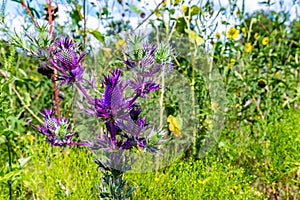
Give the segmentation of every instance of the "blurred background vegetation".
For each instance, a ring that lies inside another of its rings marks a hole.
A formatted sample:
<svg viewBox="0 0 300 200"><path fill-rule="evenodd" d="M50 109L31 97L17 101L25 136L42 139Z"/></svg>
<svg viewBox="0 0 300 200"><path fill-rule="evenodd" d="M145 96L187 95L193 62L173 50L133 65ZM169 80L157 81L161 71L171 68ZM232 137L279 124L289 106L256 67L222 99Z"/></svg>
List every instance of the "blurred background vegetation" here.
<svg viewBox="0 0 300 200"><path fill-rule="evenodd" d="M120 66L121 50L124 44L122 36L124 31L139 29L149 31L149 38L160 41L164 37L179 53L174 63L175 69L188 79L195 98L190 104L198 111L193 113L199 123L195 131L195 141L182 157L171 165L156 172L136 174L126 174L126 179L133 185L139 186L132 199L300 199L300 121L299 100L300 91L299 80L299 38L300 24L297 11L300 1L290 1L288 6L282 1L260 1L258 10L247 14L245 0L231 0L222 5L213 0L201 1L167 0L163 1L119 0L105 1L53 1L54 35L70 35L88 54L84 64L90 71L94 70L101 74L111 68ZM40 61L29 56L21 50L9 45L9 35L13 33L10 15L18 15L24 23L18 25L19 32L31 31L34 24L33 19L39 23L46 23L50 16L45 14L46 2L23 0L6 0L1 5L0 80L0 199L97 199L97 188L100 178L90 152L82 147L76 147L60 149L51 147L32 128L32 124L39 124L40 118L39 111L46 107L53 106L53 86L50 79L40 73ZM225 120L219 128L220 134L215 140L215 145L204 157L199 153L210 127L209 117L221 103ZM220 74L217 80L223 83L226 100L222 99L214 106L209 88L209 79L204 76L205 72L212 69ZM61 113L67 113L72 103L72 91L61 88ZM178 101L163 102L168 114L175 114ZM87 26L92 18L98 26ZM58 15L60 9L65 11L63 16ZM7 5L15 5L17 11ZM189 51L183 53L181 46ZM67 21L61 24L59 20Z"/></svg>

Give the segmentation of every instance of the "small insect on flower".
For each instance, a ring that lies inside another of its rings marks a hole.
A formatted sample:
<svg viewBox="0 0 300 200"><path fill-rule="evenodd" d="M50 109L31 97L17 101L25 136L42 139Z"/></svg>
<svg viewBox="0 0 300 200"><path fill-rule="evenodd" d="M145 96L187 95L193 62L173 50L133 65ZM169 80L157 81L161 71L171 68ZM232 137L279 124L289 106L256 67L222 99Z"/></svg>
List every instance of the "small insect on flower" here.
<svg viewBox="0 0 300 200"><path fill-rule="evenodd" d="M182 120L179 115L175 117L171 115L169 115L167 119L167 120L169 123L169 130L173 132L176 137L182 137L181 128L182 130Z"/></svg>

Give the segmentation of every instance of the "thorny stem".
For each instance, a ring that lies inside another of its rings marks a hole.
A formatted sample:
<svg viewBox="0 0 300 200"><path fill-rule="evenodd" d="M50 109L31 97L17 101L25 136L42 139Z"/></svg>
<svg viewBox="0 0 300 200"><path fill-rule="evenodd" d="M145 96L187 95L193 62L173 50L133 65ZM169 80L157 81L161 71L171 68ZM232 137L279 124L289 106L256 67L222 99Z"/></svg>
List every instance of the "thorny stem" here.
<svg viewBox="0 0 300 200"><path fill-rule="evenodd" d="M58 120L60 120L60 115L59 98L59 90L56 83L55 78L57 73L56 69L54 69L54 73L51 75L51 79L53 84L54 90L54 97L56 112ZM53 35L53 24L52 15L51 0L47 0L48 12L48 19L49 28L49 33L52 37Z"/></svg>
<svg viewBox="0 0 300 200"><path fill-rule="evenodd" d="M53 24L52 15L51 0L47 0L48 12L48 21L50 28L49 32L51 36L52 35L53 37Z"/></svg>
<svg viewBox="0 0 300 200"><path fill-rule="evenodd" d="M128 105L130 106L128 107L131 107L136 99L140 96L140 94L136 94L130 101Z"/></svg>
<svg viewBox="0 0 300 200"><path fill-rule="evenodd" d="M51 76L52 84L53 82L54 92L54 96L56 111L57 117L59 121L60 119L60 111L59 102L58 91L59 93L58 89L55 79L56 74L56 70L54 70L54 72Z"/></svg>
<svg viewBox="0 0 300 200"><path fill-rule="evenodd" d="M159 104L160 102L160 128L163 124L163 118L164 108L163 103L164 99L165 87L165 81L164 70L162 71L161 84L161 94Z"/></svg>
<svg viewBox="0 0 300 200"><path fill-rule="evenodd" d="M77 82L76 85L78 88L83 94L92 105L94 104L94 100L89 96L85 90L80 84L80 83Z"/></svg>
<svg viewBox="0 0 300 200"><path fill-rule="evenodd" d="M32 21L36 26L37 24L37 22L36 22L32 13L28 7L25 3L25 1L23 0L21 0L21 5L25 8L27 13L30 15Z"/></svg>
<svg viewBox="0 0 300 200"><path fill-rule="evenodd" d="M111 138L113 142L114 146L116 143L116 131L114 123L114 121L112 121L110 122L111 126L111 131L110 129L111 134Z"/></svg>

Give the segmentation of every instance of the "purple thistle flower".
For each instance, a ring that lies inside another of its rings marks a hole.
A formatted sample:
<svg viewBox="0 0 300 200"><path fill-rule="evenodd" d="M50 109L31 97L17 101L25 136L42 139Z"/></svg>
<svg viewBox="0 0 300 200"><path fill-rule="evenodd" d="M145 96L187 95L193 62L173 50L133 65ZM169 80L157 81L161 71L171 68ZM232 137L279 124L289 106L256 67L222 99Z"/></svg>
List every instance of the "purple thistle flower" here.
<svg viewBox="0 0 300 200"><path fill-rule="evenodd" d="M118 93L115 95L119 95L120 98L122 94L122 91L115 91L118 89L117 86L120 80L119 79L122 73L120 70L116 69L112 72L112 75L104 76L104 79L103 84L107 86L106 87L104 93L103 100L103 104L107 107L111 107L112 100L113 96L113 93Z"/></svg>
<svg viewBox="0 0 300 200"><path fill-rule="evenodd" d="M155 147L165 135L159 132L154 132L146 121L146 117L140 117L141 109L135 102L139 97L142 98L146 97L151 91L160 90L160 85L155 83L159 79L160 73L158 72L163 72L165 68L170 66L171 64L165 55L162 49L157 49L157 47L153 45L144 45L142 49L136 51L133 55L133 57L129 56L127 60L123 60L124 64L131 68L133 73L130 80L124 81L122 79L122 70L118 69L114 69L111 74L104 76L104 80L102 82L105 87L102 97L93 99L88 96L85 91L80 85L80 83L75 83L89 100L90 106L87 110L88 113L99 117L105 122L106 128L106 132L102 135L97 135L95 139L90 141L88 146L93 150L101 150L113 153L119 151L135 149L143 149L150 152L158 152L158 148ZM63 49L67 49L72 47L72 44L68 41L62 40L58 46ZM62 55L60 54L57 58L58 61L68 68L69 61L61 60ZM71 52L70 57L77 58L75 52ZM132 96L123 97L123 94L132 94ZM155 58L156 54L160 55L160 58ZM130 89L129 93L125 92L125 89Z"/></svg>
<svg viewBox="0 0 300 200"><path fill-rule="evenodd" d="M146 138L140 136L145 129L148 125L145 116L143 119L139 117L140 112L141 114L141 110L138 106L133 106L129 113L128 113L121 118L114 119L114 121L106 121L106 127L107 133L100 137L99 135L96 141L92 141L90 142L92 150L97 150L101 149L106 150L111 152L115 150L123 150L135 148L145 148L146 144ZM120 138L117 142L117 134Z"/></svg>
<svg viewBox="0 0 300 200"><path fill-rule="evenodd" d="M132 60L128 59L127 60L123 60L123 63L129 67L131 68L135 68L136 66L136 62Z"/></svg>
<svg viewBox="0 0 300 200"><path fill-rule="evenodd" d="M142 134L147 128L149 124L147 123L146 122L146 117L142 118L139 117L139 116L141 112L141 108L137 106L133 105L129 113L125 116L116 120L116 124L119 129L122 130L122 134L123 138L118 144L120 150L126 149L130 149L134 147L137 148L145 148L146 144L146 140L142 135L141 137Z"/></svg>
<svg viewBox="0 0 300 200"><path fill-rule="evenodd" d="M66 118L61 117L60 121L59 119L55 117L55 112L51 107L49 110L45 109L43 113L40 114L44 117L44 124L39 126L38 130L47 137L47 141L51 143L54 146L74 145L81 146L86 146L86 144L85 143L75 142L72 141L72 138L75 134L75 132L70 132L69 130L69 126L68 119Z"/></svg>
<svg viewBox="0 0 300 200"><path fill-rule="evenodd" d="M145 56L143 57L139 63L140 67L147 67L153 65L155 61L154 53L156 49L156 46L150 46L146 45L148 46L144 46Z"/></svg>
<svg viewBox="0 0 300 200"><path fill-rule="evenodd" d="M74 44L71 39L69 38L71 37L67 37L65 38L61 37L60 39L55 41L55 45L57 48L64 49L64 48L66 49L73 48L71 47L75 46L75 42Z"/></svg>
<svg viewBox="0 0 300 200"><path fill-rule="evenodd" d="M90 149L95 150L104 150L109 152L113 152L116 150L128 150L134 148L132 147L139 148L137 147L144 148L146 147L146 138L142 137L135 137L131 136L126 138L120 139L119 141L115 141L110 137L106 134L105 134L101 137L99 136L98 135L96 140L90 141L89 145Z"/></svg>
<svg viewBox="0 0 300 200"><path fill-rule="evenodd" d="M154 62L156 61L154 53L156 49L156 46L152 45L144 45L143 49L141 50L142 58L136 60L136 58L132 58L132 56L128 56L127 60L123 60L123 63L129 67L130 68L135 70L139 76L147 77L151 77L162 70L162 66Z"/></svg>
<svg viewBox="0 0 300 200"><path fill-rule="evenodd" d="M82 76L85 69L80 63L85 55L85 53L81 53L78 57L76 52L74 49L74 44L69 37L66 38L61 38L54 43L54 47L52 47L56 49L52 53L53 58L50 59L50 62L54 68L60 72L60 75L57 76L57 80L61 80L61 84L78 82L82 81Z"/></svg>
<svg viewBox="0 0 300 200"><path fill-rule="evenodd" d="M150 80L144 77L140 77L138 76L133 79L134 80L129 80L128 83L129 86L135 91L137 95L141 97L145 97L148 93L152 91L159 90L160 88L161 87L157 84L155 84L155 80Z"/></svg>
<svg viewBox="0 0 300 200"><path fill-rule="evenodd" d="M95 112L96 116L104 118L107 120L109 119L118 118L122 117L128 108L128 104L122 97L123 92L126 87L124 83L121 79L122 70L116 69L111 73L113 74L106 76L104 76L104 80L103 83L106 87L103 95L101 99L95 99Z"/></svg>

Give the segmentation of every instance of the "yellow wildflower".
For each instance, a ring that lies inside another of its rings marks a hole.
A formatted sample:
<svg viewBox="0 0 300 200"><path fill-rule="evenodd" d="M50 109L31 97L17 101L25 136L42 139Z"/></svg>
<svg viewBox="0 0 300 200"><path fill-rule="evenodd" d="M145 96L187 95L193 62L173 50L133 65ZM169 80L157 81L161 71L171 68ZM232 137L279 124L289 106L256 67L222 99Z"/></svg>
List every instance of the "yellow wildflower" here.
<svg viewBox="0 0 300 200"><path fill-rule="evenodd" d="M236 61L235 59L231 59L229 64L228 65L229 68L232 68Z"/></svg>
<svg viewBox="0 0 300 200"><path fill-rule="evenodd" d="M34 81L38 81L40 79L36 76L32 75L31 74L30 79Z"/></svg>
<svg viewBox="0 0 300 200"><path fill-rule="evenodd" d="M182 7L181 8L183 13L185 14L188 10L188 6L182 5Z"/></svg>
<svg viewBox="0 0 300 200"><path fill-rule="evenodd" d="M267 45L269 41L268 37L264 37L262 41L262 43L263 45Z"/></svg>
<svg viewBox="0 0 300 200"><path fill-rule="evenodd" d="M159 9L155 10L154 15L157 17L161 17L162 15L161 11L162 10Z"/></svg>
<svg viewBox="0 0 300 200"><path fill-rule="evenodd" d="M258 70L259 69L255 68L252 70L256 73Z"/></svg>
<svg viewBox="0 0 300 200"><path fill-rule="evenodd" d="M257 32L254 34L254 39L257 40L259 36Z"/></svg>
<svg viewBox="0 0 300 200"><path fill-rule="evenodd" d="M176 137L181 137L182 135L181 131L180 130L182 127L182 120L179 116L175 117L171 115L169 115L167 119L167 120L169 123L169 130L173 132Z"/></svg>
<svg viewBox="0 0 300 200"><path fill-rule="evenodd" d="M249 53L250 51L251 53L252 48L252 44L249 42L248 41L245 45L245 52Z"/></svg>
<svg viewBox="0 0 300 200"><path fill-rule="evenodd" d="M35 139L35 137L33 135L29 134L27 135L29 142L30 140L31 145Z"/></svg>
<svg viewBox="0 0 300 200"><path fill-rule="evenodd" d="M203 38L194 31L189 30L185 30L188 32L189 36L190 42L195 43L197 45L199 45L205 42Z"/></svg>
<svg viewBox="0 0 300 200"><path fill-rule="evenodd" d="M126 44L125 40L121 40L121 39L117 41L115 45L117 50L124 49L126 48Z"/></svg>
<svg viewBox="0 0 300 200"><path fill-rule="evenodd" d="M217 32L216 34L216 38L219 39L221 35L220 32Z"/></svg>
<svg viewBox="0 0 300 200"><path fill-rule="evenodd" d="M246 38L247 34L246 28L244 27L240 30L242 30L244 38Z"/></svg>
<svg viewBox="0 0 300 200"><path fill-rule="evenodd" d="M237 28L232 27L228 30L227 34L228 38L232 39L236 39L237 38L239 34L239 30L235 29Z"/></svg>
<svg viewBox="0 0 300 200"><path fill-rule="evenodd" d="M203 185L207 183L211 178L209 177L203 180L198 180L199 185L200 184L204 184Z"/></svg>

